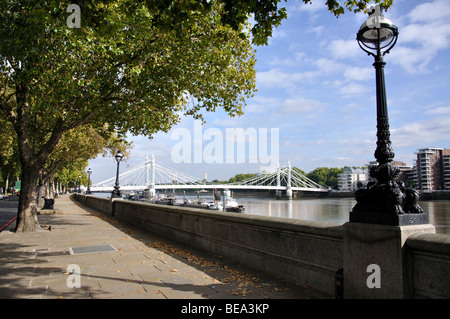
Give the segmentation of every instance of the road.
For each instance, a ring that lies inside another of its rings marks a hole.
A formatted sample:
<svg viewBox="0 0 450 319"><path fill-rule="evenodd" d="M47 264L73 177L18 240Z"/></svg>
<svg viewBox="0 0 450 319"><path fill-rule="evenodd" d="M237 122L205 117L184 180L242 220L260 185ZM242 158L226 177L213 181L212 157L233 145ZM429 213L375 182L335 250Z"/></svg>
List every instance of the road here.
<svg viewBox="0 0 450 319"><path fill-rule="evenodd" d="M0 200L0 227L3 231L12 229L15 225L15 221L10 224L10 225L3 229L2 229L5 224L6 224L17 215L17 209L19 200L19 196L9 196Z"/></svg>

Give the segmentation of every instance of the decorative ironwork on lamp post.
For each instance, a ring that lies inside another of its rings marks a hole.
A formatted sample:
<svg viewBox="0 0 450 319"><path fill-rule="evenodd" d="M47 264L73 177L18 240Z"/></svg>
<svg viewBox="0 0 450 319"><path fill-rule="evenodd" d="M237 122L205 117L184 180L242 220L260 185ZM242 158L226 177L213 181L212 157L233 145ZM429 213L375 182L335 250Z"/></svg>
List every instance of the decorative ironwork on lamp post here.
<svg viewBox="0 0 450 319"><path fill-rule="evenodd" d="M115 156L115 157L117 164L116 179L115 184L113 192L112 190L111 198L122 198L119 185L119 166L121 161L123 157L122 153L119 150Z"/></svg>
<svg viewBox="0 0 450 319"><path fill-rule="evenodd" d="M357 34L357 41L362 50L374 57L375 61L373 65L376 72L377 133L377 145L374 156L379 164L370 170L370 174L374 181L368 184L367 188L359 190L355 193L357 203L350 214L350 222L357 222L392 225L397 226L413 224L428 224L428 216L417 203L418 193L414 189L406 188L404 183L396 180L400 172L398 168L391 164L395 154L391 145L384 72L385 63L383 58L396 44L398 37L398 28L388 19L383 16L381 6L371 7L367 21L363 23Z"/></svg>

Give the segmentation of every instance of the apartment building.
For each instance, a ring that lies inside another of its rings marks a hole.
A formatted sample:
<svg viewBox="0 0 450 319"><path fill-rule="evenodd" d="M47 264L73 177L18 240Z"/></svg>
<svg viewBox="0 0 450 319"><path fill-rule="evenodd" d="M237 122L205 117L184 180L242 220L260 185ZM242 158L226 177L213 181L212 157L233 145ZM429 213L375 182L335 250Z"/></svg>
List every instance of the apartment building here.
<svg viewBox="0 0 450 319"><path fill-rule="evenodd" d="M403 162L399 161L392 161L391 164L397 167L400 171L399 176L395 179L398 181L403 181L405 184L408 179L414 178L415 174L415 169L412 167ZM377 166L379 164L375 161L372 161L367 164L368 168L369 175L370 175L370 170L373 166ZM369 176L369 181L372 181L372 178ZM417 183L416 179L415 178L414 181L416 185Z"/></svg>
<svg viewBox="0 0 450 319"><path fill-rule="evenodd" d="M450 190L450 149L438 148L424 148L417 151L417 181L418 189L422 191L435 190Z"/></svg>
<svg viewBox="0 0 450 319"><path fill-rule="evenodd" d="M367 169L355 168L345 167L344 172L338 175L338 186L340 190L345 191L353 191L364 186L368 183L368 173Z"/></svg>
<svg viewBox="0 0 450 319"><path fill-rule="evenodd" d="M429 148L418 149L417 155L416 166L412 167L407 165L403 162L397 161L390 162L400 169L400 173L396 180L405 182L407 187L414 187L418 190L422 191L441 190L450 190L450 149L440 148ZM374 166L378 165L377 161L372 161L367 164L367 169L344 168L344 173L338 176L339 189L345 191L353 191L373 180L370 176L370 169Z"/></svg>

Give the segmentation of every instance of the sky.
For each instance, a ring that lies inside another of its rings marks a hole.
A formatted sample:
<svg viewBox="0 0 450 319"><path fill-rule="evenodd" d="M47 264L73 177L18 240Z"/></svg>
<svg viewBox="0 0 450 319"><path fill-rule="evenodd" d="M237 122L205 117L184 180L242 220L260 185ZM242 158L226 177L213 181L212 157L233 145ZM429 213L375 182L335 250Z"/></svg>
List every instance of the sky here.
<svg viewBox="0 0 450 319"><path fill-rule="evenodd" d="M364 166L374 159L376 144L376 101L374 60L360 49L356 40L356 34L368 14L347 12L337 18L327 10L323 0L313 0L313 4L306 5L300 0L288 0L285 4L289 16L275 31L267 46L256 46L256 94L247 100L244 115L238 118L230 118L222 111L203 113L207 124L201 126L191 118L185 118L167 134L157 133L151 140L144 136L130 137L134 145L129 159L121 165L121 173L131 169L153 155L157 161L175 169L200 178L226 180L238 173L257 173L290 163L306 172L322 167ZM450 148L450 0L394 0L394 4L384 15L399 28L398 44L385 57L385 76L392 145L396 160L414 166L417 149L429 147ZM99 157L88 162L93 171L92 180L97 183L115 176L116 165L114 159ZM233 140L233 133L247 133L247 138Z"/></svg>

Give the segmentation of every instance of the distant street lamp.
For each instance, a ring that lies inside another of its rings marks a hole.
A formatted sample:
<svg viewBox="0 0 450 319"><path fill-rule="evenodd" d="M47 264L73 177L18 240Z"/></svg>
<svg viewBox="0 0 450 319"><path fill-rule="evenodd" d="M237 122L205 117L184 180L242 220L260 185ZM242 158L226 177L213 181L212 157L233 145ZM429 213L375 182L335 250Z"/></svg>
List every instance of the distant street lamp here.
<svg viewBox="0 0 450 319"><path fill-rule="evenodd" d="M87 192L85 193L90 194L91 194L90 187L90 175L92 174L92 170L89 168L87 172L88 176L88 181Z"/></svg>
<svg viewBox="0 0 450 319"><path fill-rule="evenodd" d="M391 146L384 72L385 63L383 59L384 55L389 53L396 43L398 38L398 28L388 19L383 16L381 6L371 7L367 21L363 23L357 34L357 41L362 50L375 58L374 67L376 71L376 93L377 115L377 147L374 155L379 165L372 167L370 174L374 181L368 184L367 188L359 190L355 193L357 203L350 214L350 222L358 222L393 225L420 224L428 223L428 215L417 205L418 193L412 189L406 188L403 182L394 181L400 172L398 168L390 163L395 155Z"/></svg>
<svg viewBox="0 0 450 319"><path fill-rule="evenodd" d="M122 153L119 150L115 156L115 158L117 163L116 180L115 184L114 189L112 192L111 198L121 198L121 194L119 188L119 165L123 157Z"/></svg>

